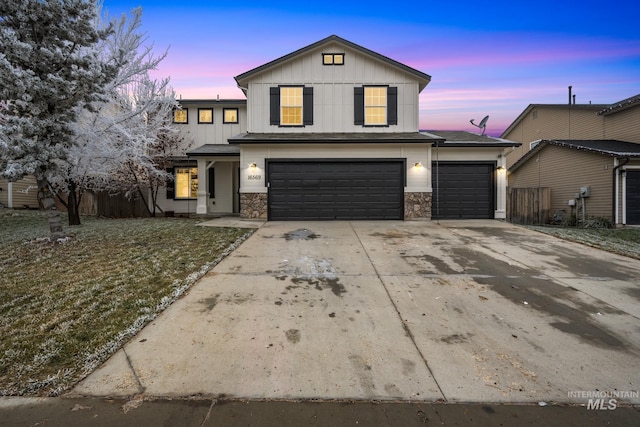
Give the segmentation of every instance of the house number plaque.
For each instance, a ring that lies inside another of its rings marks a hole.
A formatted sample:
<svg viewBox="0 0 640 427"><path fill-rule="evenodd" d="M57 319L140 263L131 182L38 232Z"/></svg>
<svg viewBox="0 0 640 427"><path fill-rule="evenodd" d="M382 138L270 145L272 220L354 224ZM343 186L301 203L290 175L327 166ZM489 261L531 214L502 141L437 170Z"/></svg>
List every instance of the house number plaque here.
<svg viewBox="0 0 640 427"><path fill-rule="evenodd" d="M261 180L262 176L260 175L248 175L248 180Z"/></svg>

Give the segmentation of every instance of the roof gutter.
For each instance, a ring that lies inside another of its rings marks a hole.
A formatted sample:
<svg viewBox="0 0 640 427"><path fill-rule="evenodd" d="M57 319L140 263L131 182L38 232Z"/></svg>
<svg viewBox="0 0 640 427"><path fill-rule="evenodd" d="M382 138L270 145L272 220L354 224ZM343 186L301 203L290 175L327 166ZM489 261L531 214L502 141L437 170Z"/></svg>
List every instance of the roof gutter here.
<svg viewBox="0 0 640 427"><path fill-rule="evenodd" d="M628 163L630 159L629 157L623 158L621 163L619 163L614 167L612 172L613 176L612 183L613 188L612 209L612 218L614 225L617 224L618 220L617 216L616 216L618 204L619 191L618 190L618 178L619 168L624 166ZM616 161L618 160L616 157Z"/></svg>

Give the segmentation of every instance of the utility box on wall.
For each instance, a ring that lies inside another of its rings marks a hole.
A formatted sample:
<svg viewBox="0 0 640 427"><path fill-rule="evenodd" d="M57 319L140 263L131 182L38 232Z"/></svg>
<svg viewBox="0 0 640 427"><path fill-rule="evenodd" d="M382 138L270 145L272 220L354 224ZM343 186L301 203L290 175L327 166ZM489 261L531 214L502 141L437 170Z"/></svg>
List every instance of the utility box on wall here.
<svg viewBox="0 0 640 427"><path fill-rule="evenodd" d="M579 194L580 198L586 198L590 197L591 191L591 187L589 186L583 186L579 188L581 189L580 190Z"/></svg>

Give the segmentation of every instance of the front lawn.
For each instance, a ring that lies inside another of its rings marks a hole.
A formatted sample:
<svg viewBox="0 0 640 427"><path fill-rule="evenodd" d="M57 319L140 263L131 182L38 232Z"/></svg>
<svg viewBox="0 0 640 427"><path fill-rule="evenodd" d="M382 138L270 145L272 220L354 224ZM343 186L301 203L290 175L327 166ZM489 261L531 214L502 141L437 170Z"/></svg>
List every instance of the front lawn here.
<svg viewBox="0 0 640 427"><path fill-rule="evenodd" d="M251 234L252 230L233 228L196 227L198 220L170 218L126 219L118 220L83 218L83 225L64 229L72 238L66 243L49 244L47 219L41 212L0 209L0 395L59 395L93 370L214 266L222 258Z"/></svg>
<svg viewBox="0 0 640 427"><path fill-rule="evenodd" d="M596 228L559 227L541 226L531 226L530 228L544 233L553 235L560 238L584 244L610 252L638 259L640 259L640 228L620 228L616 229Z"/></svg>

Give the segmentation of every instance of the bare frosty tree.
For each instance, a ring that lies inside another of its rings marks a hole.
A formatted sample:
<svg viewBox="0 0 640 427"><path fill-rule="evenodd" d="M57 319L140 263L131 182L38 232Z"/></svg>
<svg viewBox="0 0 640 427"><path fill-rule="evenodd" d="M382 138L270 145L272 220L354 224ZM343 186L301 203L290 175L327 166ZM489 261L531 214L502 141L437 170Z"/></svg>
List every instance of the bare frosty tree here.
<svg viewBox="0 0 640 427"><path fill-rule="evenodd" d="M169 79L153 80L148 75L166 57L167 51L158 56L153 55L153 45L144 46L147 40L145 34L140 32L142 11L139 7L133 11L129 22L124 14L119 20L109 23L115 30L99 47L102 60L116 68L117 74L107 87L108 99L104 102L95 102L91 110L78 111L78 119L73 125L76 141L66 160L67 166L64 171L53 184L57 191L67 196L59 199L67 206L70 225L80 224L79 207L84 192L88 190L116 193L124 191L128 195L141 197L150 213L155 213L157 186L165 184L169 177L162 165L162 153L169 149L176 150L179 142L170 120L172 110L178 106L173 93L169 87ZM152 196L148 201L149 188Z"/></svg>
<svg viewBox="0 0 640 427"><path fill-rule="evenodd" d="M37 178L40 199L45 208L50 210L55 207L49 188L49 181L60 173L60 165L65 165L69 150L74 146L75 140L71 126L81 108L91 108L92 102L100 100L105 91L105 84L113 79L115 69L100 59L97 45L109 35L110 28L99 30L95 27L96 9L94 1L78 0L16 0L0 2L0 99L7 101L0 113L0 173L11 181L30 174ZM56 239L64 236L58 213L49 215L52 238Z"/></svg>

